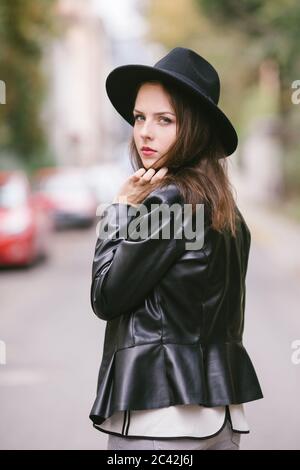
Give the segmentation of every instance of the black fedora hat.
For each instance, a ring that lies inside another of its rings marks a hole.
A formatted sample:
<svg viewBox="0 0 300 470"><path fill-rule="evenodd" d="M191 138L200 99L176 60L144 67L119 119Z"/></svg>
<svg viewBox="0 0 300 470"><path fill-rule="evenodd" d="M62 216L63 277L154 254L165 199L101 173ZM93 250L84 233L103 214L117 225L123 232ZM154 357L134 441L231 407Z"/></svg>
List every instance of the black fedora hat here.
<svg viewBox="0 0 300 470"><path fill-rule="evenodd" d="M193 96L193 99L199 100L199 104L211 117L215 131L219 136L227 156L231 155L236 149L238 142L237 134L232 124L218 106L220 91L220 82L218 73L215 69L208 61L191 49L180 47L174 47L167 55L162 58L153 66L138 64L130 64L117 67L110 72L106 79L105 85L107 94L113 106L118 112L130 125L134 126L134 121L133 110L137 87L139 83L149 80L158 80L165 84L172 83L176 84L182 90Z"/></svg>

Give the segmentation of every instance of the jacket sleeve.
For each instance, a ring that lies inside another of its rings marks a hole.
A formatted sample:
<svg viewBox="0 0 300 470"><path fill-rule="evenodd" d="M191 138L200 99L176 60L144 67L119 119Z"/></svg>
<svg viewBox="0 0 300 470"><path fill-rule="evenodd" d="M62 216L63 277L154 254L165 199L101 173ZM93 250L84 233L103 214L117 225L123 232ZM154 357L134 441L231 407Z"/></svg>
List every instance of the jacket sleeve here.
<svg viewBox="0 0 300 470"><path fill-rule="evenodd" d="M143 204L146 209L138 216L128 214L130 205L121 203L114 203L107 207L106 213L102 221L102 226L108 234L97 238L92 270L92 281L90 294L92 310L99 318L108 321L115 317L128 312L142 302L175 261L185 250L184 237L175 236L174 227L179 227L174 222L174 214L172 210L169 211L170 217L160 217L154 230L150 222L159 210L161 202L167 207L172 204L181 202L181 196L178 190L159 188L148 195ZM125 237L123 232L133 220L135 228L150 227L139 240L136 230L129 231ZM167 234L170 229L170 237L162 236L163 232ZM118 216L116 218L116 208Z"/></svg>

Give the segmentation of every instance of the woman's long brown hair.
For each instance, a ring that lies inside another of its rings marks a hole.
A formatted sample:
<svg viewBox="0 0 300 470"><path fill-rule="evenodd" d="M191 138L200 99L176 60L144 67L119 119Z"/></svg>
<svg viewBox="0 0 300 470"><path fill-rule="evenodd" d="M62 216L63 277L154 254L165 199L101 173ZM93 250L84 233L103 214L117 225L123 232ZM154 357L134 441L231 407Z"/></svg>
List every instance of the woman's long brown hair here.
<svg viewBox="0 0 300 470"><path fill-rule="evenodd" d="M238 215L234 198L232 192L232 187L228 177L228 168L226 156L222 145L214 129L213 120L208 108L205 108L205 102L200 106L198 100L189 95L186 91L182 92L178 87L172 83L165 84L161 81L148 80L144 83L157 83L163 86L175 111L177 120L177 138L159 163L155 162L152 168L168 167L168 172L161 182L151 184L151 189L146 191L141 197L141 201L157 187L163 187L171 183L175 183L179 189L185 203L192 204L193 214L196 208L196 204L202 203L209 207L212 228L219 231L229 229L234 237L236 230L236 219ZM144 167L132 136L129 144L130 158L134 171ZM136 90L136 96L142 83L140 83Z"/></svg>

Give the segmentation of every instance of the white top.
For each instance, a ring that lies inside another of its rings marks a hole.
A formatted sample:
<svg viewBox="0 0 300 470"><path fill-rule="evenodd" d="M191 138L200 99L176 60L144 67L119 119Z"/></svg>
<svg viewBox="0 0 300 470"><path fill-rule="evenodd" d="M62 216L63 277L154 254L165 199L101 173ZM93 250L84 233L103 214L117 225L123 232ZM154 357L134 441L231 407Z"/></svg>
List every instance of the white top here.
<svg viewBox="0 0 300 470"><path fill-rule="evenodd" d="M118 411L108 418L101 425L93 424L98 429L104 432L118 434L122 436L149 437L155 438L166 437L170 438L181 437L190 437L207 438L219 433L223 428L228 417L233 431L241 433L249 433L249 427L245 415L243 404L228 405L228 415L227 417L226 406L208 407L197 405L184 404L155 409L143 410L134 410Z"/></svg>

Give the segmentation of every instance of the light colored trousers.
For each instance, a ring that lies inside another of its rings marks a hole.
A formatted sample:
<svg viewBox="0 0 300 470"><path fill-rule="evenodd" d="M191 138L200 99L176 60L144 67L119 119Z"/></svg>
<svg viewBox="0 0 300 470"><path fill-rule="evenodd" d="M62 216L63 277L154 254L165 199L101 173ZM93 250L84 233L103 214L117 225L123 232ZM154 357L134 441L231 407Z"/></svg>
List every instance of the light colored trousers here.
<svg viewBox="0 0 300 470"><path fill-rule="evenodd" d="M192 439L188 438L168 439L155 439L131 438L109 434L107 450L239 450L241 434L233 432L228 421L227 424L221 432L215 436L207 439Z"/></svg>

